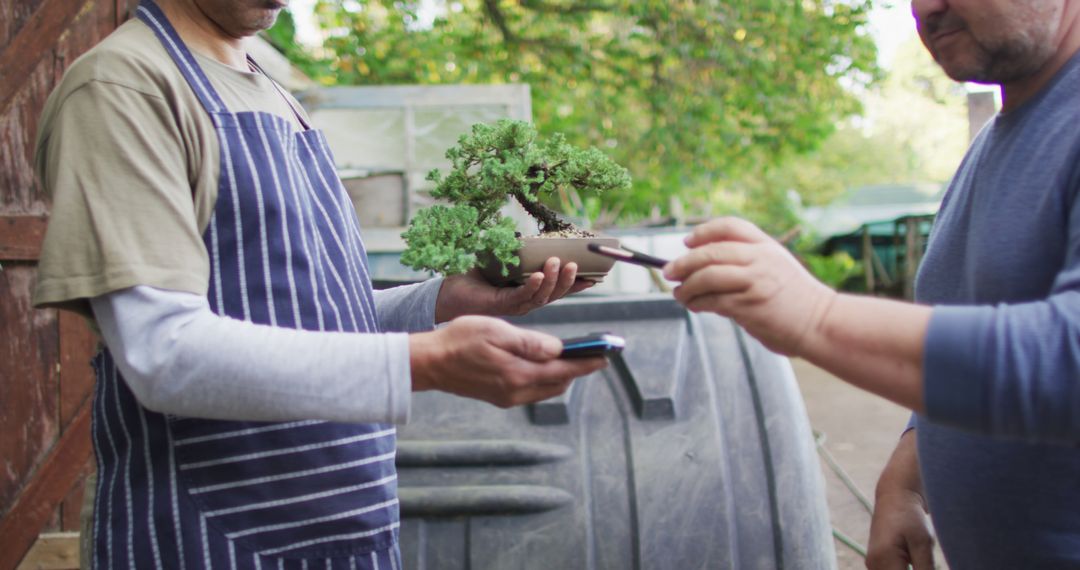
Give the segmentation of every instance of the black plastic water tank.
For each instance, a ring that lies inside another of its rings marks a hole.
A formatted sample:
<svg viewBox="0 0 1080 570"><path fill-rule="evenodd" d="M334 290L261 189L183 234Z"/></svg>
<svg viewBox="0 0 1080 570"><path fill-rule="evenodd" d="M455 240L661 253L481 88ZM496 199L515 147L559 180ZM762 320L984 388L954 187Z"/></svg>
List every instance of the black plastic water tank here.
<svg viewBox="0 0 1080 570"><path fill-rule="evenodd" d="M769 352L725 318L688 313L667 296L642 297L586 297L562 301L512 322L563 337L607 330L627 338L626 350L607 370L577 380L565 396L509 411L442 393L415 394L410 425L400 428L398 460L402 514L402 552L410 570L580 569L802 569L835 568L836 562L820 470L807 417L788 360Z"/></svg>

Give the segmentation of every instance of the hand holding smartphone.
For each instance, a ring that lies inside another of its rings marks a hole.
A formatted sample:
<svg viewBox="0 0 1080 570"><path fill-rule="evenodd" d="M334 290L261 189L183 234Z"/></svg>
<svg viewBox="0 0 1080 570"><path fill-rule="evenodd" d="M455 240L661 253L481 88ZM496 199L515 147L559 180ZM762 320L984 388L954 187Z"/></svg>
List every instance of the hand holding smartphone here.
<svg viewBox="0 0 1080 570"><path fill-rule="evenodd" d="M563 339L563 350L559 358L581 358L601 356L607 356L621 352L625 345L625 338L605 332L599 332L579 337Z"/></svg>

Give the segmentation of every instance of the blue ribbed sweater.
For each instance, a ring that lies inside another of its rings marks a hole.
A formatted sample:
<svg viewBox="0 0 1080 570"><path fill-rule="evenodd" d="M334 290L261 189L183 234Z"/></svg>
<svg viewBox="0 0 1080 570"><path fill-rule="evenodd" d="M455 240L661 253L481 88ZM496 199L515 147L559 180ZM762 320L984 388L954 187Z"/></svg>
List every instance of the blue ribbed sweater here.
<svg viewBox="0 0 1080 570"><path fill-rule="evenodd" d="M925 364L926 416L915 419L920 462L931 513L943 549L953 570L1080 568L1080 391L1080 202L1080 56L1075 56L1047 87L1023 106L994 118L972 145L951 184L934 227L916 287L917 301L935 305L926 343Z"/></svg>

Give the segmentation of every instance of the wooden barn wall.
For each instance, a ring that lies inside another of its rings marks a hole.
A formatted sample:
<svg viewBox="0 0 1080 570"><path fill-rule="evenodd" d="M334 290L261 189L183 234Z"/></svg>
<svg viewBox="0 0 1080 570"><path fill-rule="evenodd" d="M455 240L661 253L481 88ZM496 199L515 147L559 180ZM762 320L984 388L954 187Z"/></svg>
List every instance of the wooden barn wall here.
<svg viewBox="0 0 1080 570"><path fill-rule="evenodd" d="M137 2L124 0L0 0L0 518L0 570L14 566L40 531L77 530L83 480L90 471L87 412L93 377L88 364L95 343L84 322L69 314L30 308L37 260L50 207L34 177L32 167L34 139L40 113L47 98L69 64L122 23Z"/></svg>

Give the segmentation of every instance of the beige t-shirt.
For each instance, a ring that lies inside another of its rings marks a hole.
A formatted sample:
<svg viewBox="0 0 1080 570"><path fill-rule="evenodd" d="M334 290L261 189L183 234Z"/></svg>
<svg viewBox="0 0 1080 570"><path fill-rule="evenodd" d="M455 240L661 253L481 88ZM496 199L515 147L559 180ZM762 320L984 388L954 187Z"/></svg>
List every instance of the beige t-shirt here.
<svg viewBox="0 0 1080 570"><path fill-rule="evenodd" d="M89 316L88 298L139 285L206 295L210 268L202 237L217 200L220 161L219 142L211 119L160 41L146 24L133 18L71 65L47 102L40 121L35 151L35 170L54 204L41 256L33 304L71 309ZM197 54L196 59L230 111L263 111L283 117L301 129L293 109L300 105L284 95L262 74L238 70Z"/></svg>

